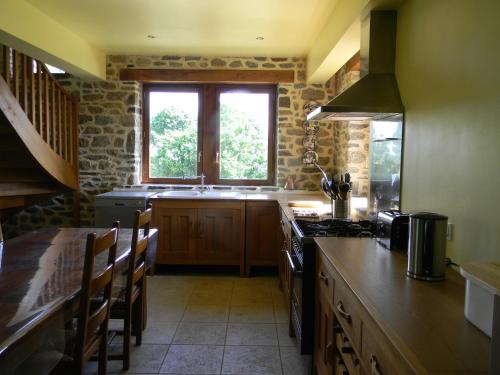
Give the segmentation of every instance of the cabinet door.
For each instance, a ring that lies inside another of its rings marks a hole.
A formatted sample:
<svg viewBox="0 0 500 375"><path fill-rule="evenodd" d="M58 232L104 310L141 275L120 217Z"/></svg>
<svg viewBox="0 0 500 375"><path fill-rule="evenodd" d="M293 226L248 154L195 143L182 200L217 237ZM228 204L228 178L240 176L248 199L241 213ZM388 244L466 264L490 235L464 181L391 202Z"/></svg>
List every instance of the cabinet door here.
<svg viewBox="0 0 500 375"><path fill-rule="evenodd" d="M288 292L287 277L287 260L286 251L289 251L291 247L291 228L289 223L284 213L280 208L280 219L281 231L280 236L277 257L278 255L278 264L280 281L280 285L283 291L286 293Z"/></svg>
<svg viewBox="0 0 500 375"><path fill-rule="evenodd" d="M315 329L314 360L317 375L329 375L333 374L333 367L332 363L334 359L333 324L333 312L327 298L321 293L316 296Z"/></svg>
<svg viewBox="0 0 500 375"><path fill-rule="evenodd" d="M159 231L159 236L157 250L157 263L162 264L192 264L195 257L196 239L195 227L197 210L188 208L175 208L153 207L153 226L157 227Z"/></svg>
<svg viewBox="0 0 500 375"><path fill-rule="evenodd" d="M262 202L248 201L246 207L246 260L247 268L256 265L277 265L278 252L277 251L279 236L279 216L277 203L273 201L269 202Z"/></svg>
<svg viewBox="0 0 500 375"><path fill-rule="evenodd" d="M243 231L242 212L240 209L220 208L202 208L198 210L198 244L196 250L196 257L200 264L239 265L243 247Z"/></svg>

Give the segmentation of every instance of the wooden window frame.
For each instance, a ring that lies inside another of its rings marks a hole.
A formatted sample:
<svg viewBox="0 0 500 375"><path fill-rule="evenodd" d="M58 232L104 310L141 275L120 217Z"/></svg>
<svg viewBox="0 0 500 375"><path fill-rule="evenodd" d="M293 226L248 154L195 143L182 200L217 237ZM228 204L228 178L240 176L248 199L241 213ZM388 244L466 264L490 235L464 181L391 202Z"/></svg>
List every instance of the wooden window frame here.
<svg viewBox="0 0 500 375"><path fill-rule="evenodd" d="M149 154L150 129L149 116L149 96L150 92L167 91L194 91L199 93L198 120L198 149L202 156L201 160L198 159L197 172L198 177L202 172L206 175L206 184L213 185L255 186L270 185L276 185L276 129L276 109L277 85L247 84L171 84L159 83L149 84L145 83L143 87L143 141L142 164L142 183L191 184L201 184L201 179L163 178L155 178L149 176L150 163ZM267 179L263 180L233 179L221 179L219 175L219 165L215 163L216 155L219 151L220 137L219 110L220 104L218 99L220 93L232 91L255 93L269 93L269 103Z"/></svg>

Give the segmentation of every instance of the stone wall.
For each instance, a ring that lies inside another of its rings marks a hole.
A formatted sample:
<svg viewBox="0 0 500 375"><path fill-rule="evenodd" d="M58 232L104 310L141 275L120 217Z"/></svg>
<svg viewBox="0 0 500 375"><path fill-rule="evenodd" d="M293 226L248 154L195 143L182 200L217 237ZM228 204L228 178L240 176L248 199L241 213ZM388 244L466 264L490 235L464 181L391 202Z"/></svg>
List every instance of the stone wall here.
<svg viewBox="0 0 500 375"><path fill-rule="evenodd" d="M332 96L332 89L326 85L308 85L305 81L305 74L306 62L304 58L296 57L216 57L194 56L163 56L121 55L108 57L107 74L108 82L118 82L120 69L126 68L187 69L233 69L272 70L293 70L295 74L295 79L293 83L278 83L277 114L277 185L283 186L288 176L292 176L296 182L297 188L312 189L318 189L319 175L316 169L303 164L304 142L305 111L312 106L326 103ZM329 123L316 136L314 140L320 158L319 163L327 168L333 168L333 127Z"/></svg>
<svg viewBox="0 0 500 375"><path fill-rule="evenodd" d="M349 171L352 177L353 183L353 195L368 196L368 168L370 133L369 121L336 121L332 123L334 128L333 137L333 162L335 174L342 173ZM326 84L336 96L358 81L360 77L359 62L359 54L355 54Z"/></svg>
<svg viewBox="0 0 500 375"><path fill-rule="evenodd" d="M274 69L294 70L295 82L278 84L277 113L277 185L283 186L288 176L293 176L297 188L315 190L319 188L320 175L316 168L302 162L305 149L313 149L318 153L320 165L330 172L340 173L348 170L353 174L354 185L353 194L367 195L367 165L369 138L369 127L367 123L342 122L305 122L306 111L325 103L359 79L359 67L354 58L343 67L324 85L310 85L305 82L305 59L297 57L213 57L191 56L108 56L106 81L88 82L75 77L61 76L60 81L80 102L80 174L81 226L92 226L94 221L93 206L95 195L120 186L140 183L142 146L142 85L137 82L119 81L119 71L123 68L204 69ZM68 194L54 198L45 203L24 209L5 222L4 231L10 236L41 227L73 225L72 196Z"/></svg>

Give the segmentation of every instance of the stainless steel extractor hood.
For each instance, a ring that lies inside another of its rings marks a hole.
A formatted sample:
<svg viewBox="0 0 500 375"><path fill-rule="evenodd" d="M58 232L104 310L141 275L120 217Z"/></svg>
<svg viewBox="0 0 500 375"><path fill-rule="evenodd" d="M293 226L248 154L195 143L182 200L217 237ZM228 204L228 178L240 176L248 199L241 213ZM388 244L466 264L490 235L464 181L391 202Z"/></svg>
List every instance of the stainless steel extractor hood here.
<svg viewBox="0 0 500 375"><path fill-rule="evenodd" d="M396 33L397 11L387 11L377 10L369 13L362 21L360 53L361 79L330 101L327 105L319 107L307 115L307 120L358 120L375 119L380 120L397 116L402 114L404 110L395 75L395 55Z"/></svg>

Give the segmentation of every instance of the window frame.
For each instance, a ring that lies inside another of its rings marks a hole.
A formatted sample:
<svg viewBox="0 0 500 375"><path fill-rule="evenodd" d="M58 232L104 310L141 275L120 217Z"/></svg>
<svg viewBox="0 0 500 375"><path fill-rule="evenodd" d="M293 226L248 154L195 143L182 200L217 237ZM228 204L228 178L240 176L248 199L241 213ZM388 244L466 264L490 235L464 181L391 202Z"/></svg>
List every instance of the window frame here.
<svg viewBox="0 0 500 375"><path fill-rule="evenodd" d="M143 135L142 170L142 183L191 184L200 184L202 179L163 178L149 176L150 165L149 152L150 131L149 114L149 96L151 92L193 91L198 92L199 97L198 108L198 152L201 152L201 161L198 157L197 174L205 173L206 177L205 183L211 185L257 186L268 185L276 185L276 151L277 147L276 140L276 107L277 85L247 84L225 84L221 83L201 84L144 83L143 88ZM216 153L220 151L220 134L219 113L220 109L219 94L233 91L251 93L269 93L268 145L267 180L221 179L219 174L220 168L216 161Z"/></svg>

